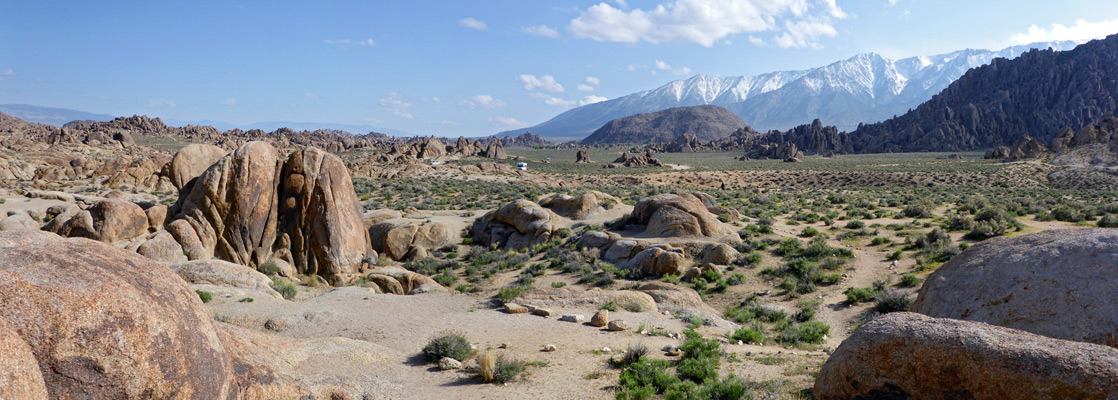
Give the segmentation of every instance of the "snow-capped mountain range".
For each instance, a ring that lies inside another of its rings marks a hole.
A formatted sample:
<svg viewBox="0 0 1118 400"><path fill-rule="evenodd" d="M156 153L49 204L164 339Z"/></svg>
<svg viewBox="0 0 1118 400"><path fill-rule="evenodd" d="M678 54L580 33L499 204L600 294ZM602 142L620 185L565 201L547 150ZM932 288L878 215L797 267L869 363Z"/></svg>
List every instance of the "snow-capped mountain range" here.
<svg viewBox="0 0 1118 400"><path fill-rule="evenodd" d="M944 54L913 57L895 60L873 53L862 54L818 68L800 71L780 71L752 76L724 77L696 75L686 80L674 81L658 88L572 109L536 126L498 133L498 136L518 135L526 131L554 140L581 139L611 120L641 113L649 113L675 107L702 105L716 105L728 108L756 130L787 129L820 118L824 124L838 126L840 130L853 130L860 123L877 122L905 112L928 100L972 68L987 64L996 57L1014 58L1033 48L1063 51L1073 49L1079 43L1072 41L1058 41L1015 46L996 51L967 49Z"/></svg>

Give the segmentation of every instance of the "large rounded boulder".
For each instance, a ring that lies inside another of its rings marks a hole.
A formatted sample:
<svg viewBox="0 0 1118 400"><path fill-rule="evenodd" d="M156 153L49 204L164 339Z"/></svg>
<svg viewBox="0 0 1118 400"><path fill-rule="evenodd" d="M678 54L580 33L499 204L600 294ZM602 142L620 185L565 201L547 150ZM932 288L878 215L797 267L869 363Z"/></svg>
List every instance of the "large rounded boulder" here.
<svg viewBox="0 0 1118 400"><path fill-rule="evenodd" d="M231 389L230 377L233 371L209 311L179 277L159 263L104 243L78 238L65 239L47 232L0 233L0 319L10 325L28 345L37 361L51 399L115 398L226 398Z"/></svg>
<svg viewBox="0 0 1118 400"><path fill-rule="evenodd" d="M276 150L269 144L262 142L250 142L220 160L199 176L188 192L183 194L173 208L176 218L187 221L205 249L205 253L224 260L244 265L256 266L268 260L276 237L278 187L280 163Z"/></svg>
<svg viewBox="0 0 1118 400"><path fill-rule="evenodd" d="M22 337L4 320L0 318L0 399L48 399L48 394L39 365L30 347Z"/></svg>
<svg viewBox="0 0 1118 400"><path fill-rule="evenodd" d="M521 249L549 241L561 217L536 203L521 199L510 203L496 210L487 213L475 221L470 230L472 238L480 244L485 245L495 244L499 247L507 249Z"/></svg>
<svg viewBox="0 0 1118 400"><path fill-rule="evenodd" d="M645 225L645 234L654 237L718 237L734 233L732 229L720 222L715 214L711 213L701 197L690 194L681 194L672 193L658 195L640 200L635 206L630 218L631 222L641 225Z"/></svg>
<svg viewBox="0 0 1118 400"><path fill-rule="evenodd" d="M317 148L309 147L291 154L282 169L282 186L280 190L279 228L281 233L289 237L293 264L301 273L331 276L356 275L369 249L369 241L362 217L362 213L349 172L340 158Z"/></svg>
<svg viewBox="0 0 1118 400"><path fill-rule="evenodd" d="M185 187L204 172L212 165L226 155L227 151L219 147L208 144L190 144L177 152L169 163L167 174L171 182L176 188L181 189Z"/></svg>
<svg viewBox="0 0 1118 400"><path fill-rule="evenodd" d="M427 258L429 251L457 242L459 236L450 225L440 222L403 219L392 219L374 224L369 228L369 232L372 248L394 260L415 259Z"/></svg>
<svg viewBox="0 0 1118 400"><path fill-rule="evenodd" d="M596 191L591 191L574 196L565 194L556 194L548 197L541 200L540 205L552 211L561 216L576 220L585 219L621 204L620 200L614 196Z"/></svg>
<svg viewBox="0 0 1118 400"><path fill-rule="evenodd" d="M971 399L1111 399L1118 391L1118 351L1106 346L1048 338L1022 331L975 322L933 318L913 313L902 312L882 315L856 331L835 350L820 371L813 390L816 399L900 399L915 398L938 399L950 398Z"/></svg>
<svg viewBox="0 0 1118 400"><path fill-rule="evenodd" d="M1114 300L1118 287L1118 229L1067 229L1052 230L1021 236L990 239L967 249L930 275L921 289L913 310L932 317L984 322L1062 339L1089 342L1118 347L1118 304Z"/></svg>

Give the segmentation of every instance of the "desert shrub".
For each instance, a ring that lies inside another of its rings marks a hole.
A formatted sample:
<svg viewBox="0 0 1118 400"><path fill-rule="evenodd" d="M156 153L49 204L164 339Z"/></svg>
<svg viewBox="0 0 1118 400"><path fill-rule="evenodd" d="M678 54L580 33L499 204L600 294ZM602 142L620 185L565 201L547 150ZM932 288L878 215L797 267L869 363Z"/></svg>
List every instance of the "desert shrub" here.
<svg viewBox="0 0 1118 400"><path fill-rule="evenodd" d="M897 250L887 255L886 258L888 260L900 260L903 256L903 251L901 250Z"/></svg>
<svg viewBox="0 0 1118 400"><path fill-rule="evenodd" d="M259 268L260 271L269 276L275 276L280 273L281 269L276 262L270 260L261 264ZM183 251L186 252L186 250Z"/></svg>
<svg viewBox="0 0 1118 400"><path fill-rule="evenodd" d="M429 362L437 362L446 356L460 361L466 360L471 354L473 350L471 345L463 333L454 331L447 331L439 334L433 338L423 347L422 352Z"/></svg>
<svg viewBox="0 0 1118 400"><path fill-rule="evenodd" d="M554 288L561 288L566 286L567 284L566 282L562 281L555 281L557 282L552 282L551 285Z"/></svg>
<svg viewBox="0 0 1118 400"><path fill-rule="evenodd" d="M931 202L925 200L917 203L905 206L902 210L902 216L910 218L929 218L933 216L932 210L936 207Z"/></svg>
<svg viewBox="0 0 1118 400"><path fill-rule="evenodd" d="M947 225L947 229L951 231L963 231L970 230L974 228L975 222L973 218L969 216L956 215L951 216L948 221Z"/></svg>
<svg viewBox="0 0 1118 400"><path fill-rule="evenodd" d="M650 351L648 347L640 343L635 344L631 344L628 346L626 351L621 358L613 360L612 363L616 368L626 368L635 363L640 361L646 357Z"/></svg>
<svg viewBox="0 0 1118 400"><path fill-rule="evenodd" d="M1020 225L1013 216L1009 215L1004 209L998 208L986 208L979 212L975 217L976 222L974 227L965 237L972 240L984 240L988 238L1004 235L1011 229L1020 229Z"/></svg>
<svg viewBox="0 0 1118 400"><path fill-rule="evenodd" d="M763 326L758 323L755 323L749 327L742 327L736 330L730 335L730 339L737 341L741 341L745 343L751 343L764 344L767 340Z"/></svg>
<svg viewBox="0 0 1118 400"><path fill-rule="evenodd" d="M297 294L297 290L294 285L286 282L277 277L272 277L272 288L278 292L284 299L291 300L295 298Z"/></svg>
<svg viewBox="0 0 1118 400"><path fill-rule="evenodd" d="M802 324L789 324L784 327L776 338L779 343L786 345L793 345L801 343L817 344L823 342L824 338L829 332L830 327L826 324L818 321L810 321Z"/></svg>
<svg viewBox="0 0 1118 400"><path fill-rule="evenodd" d="M877 293L874 298L875 303L874 310L881 314L895 312L910 311L913 301L903 294L897 291L890 290L886 290Z"/></svg>
<svg viewBox="0 0 1118 400"><path fill-rule="evenodd" d="M874 292L869 288L850 287L843 292L846 296L846 303L851 304L855 304L872 301L874 298Z"/></svg>
<svg viewBox="0 0 1118 400"><path fill-rule="evenodd" d="M778 242L777 247L774 251L775 255L785 256L789 256L797 254L802 250L802 243L798 239L792 238L787 238Z"/></svg>
<svg viewBox="0 0 1118 400"><path fill-rule="evenodd" d="M513 285L503 287L499 290L496 296L499 299L506 302L511 300L515 298L524 292L533 289L533 287L529 286Z"/></svg>
<svg viewBox="0 0 1118 400"><path fill-rule="evenodd" d="M196 290L196 293L199 297L202 302L205 303L212 301L213 296L211 292L206 291Z"/></svg>
<svg viewBox="0 0 1118 400"><path fill-rule="evenodd" d="M1098 219L1097 226L1101 228L1118 228L1118 215L1114 214L1108 214Z"/></svg>
<svg viewBox="0 0 1118 400"><path fill-rule="evenodd" d="M904 273L901 278L900 285L903 287L914 287L918 285L921 280L915 274L911 273Z"/></svg>
<svg viewBox="0 0 1118 400"><path fill-rule="evenodd" d="M822 302L818 300L802 300L797 303L797 311L792 318L797 322L806 322L813 319L816 311Z"/></svg>
<svg viewBox="0 0 1118 400"><path fill-rule="evenodd" d="M653 394L661 393L680 382L680 379L669 371L671 364L668 360L657 360L643 359L630 365L620 374L619 383L620 390L617 397L621 399L649 399Z"/></svg>
<svg viewBox="0 0 1118 400"><path fill-rule="evenodd" d="M511 381L524 370L526 363L522 361L506 359L504 355L497 355L490 349L478 356L478 375L482 381L488 383L503 384Z"/></svg>
<svg viewBox="0 0 1118 400"><path fill-rule="evenodd" d="M814 228L809 226L810 227L806 227L801 231L800 236L803 237L813 237L819 234L818 230Z"/></svg>
<svg viewBox="0 0 1118 400"><path fill-rule="evenodd" d="M604 303L600 306L599 307L600 310L606 310L612 312L616 312L618 308L618 307L614 301L611 300Z"/></svg>
<svg viewBox="0 0 1118 400"><path fill-rule="evenodd" d="M878 236L872 239L870 244L873 246L882 245L882 244L891 243L890 239L884 237Z"/></svg>
<svg viewBox="0 0 1118 400"><path fill-rule="evenodd" d="M848 223L844 226L848 229L861 229L865 227L865 223L863 221L857 220L854 220L847 222Z"/></svg>

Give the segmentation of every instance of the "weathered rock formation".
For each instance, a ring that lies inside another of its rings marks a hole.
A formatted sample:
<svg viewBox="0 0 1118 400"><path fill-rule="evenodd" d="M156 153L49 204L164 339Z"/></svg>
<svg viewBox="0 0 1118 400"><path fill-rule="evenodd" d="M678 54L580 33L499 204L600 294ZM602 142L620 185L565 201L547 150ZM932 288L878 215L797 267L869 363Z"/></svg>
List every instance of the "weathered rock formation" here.
<svg viewBox="0 0 1118 400"><path fill-rule="evenodd" d="M1110 399L1118 392L1118 351L1104 346L1054 339L1025 332L976 322L932 318L917 314L901 312L880 316L856 331L835 350L819 373L813 392L816 399L925 398L1012 399L1051 399L1055 398Z"/></svg>
<svg viewBox="0 0 1118 400"><path fill-rule="evenodd" d="M611 209L622 203L619 199L611 195L595 191L591 191L574 196L563 194L558 194L547 197L540 201L540 205L552 211L561 216L575 220L585 219L603 211Z"/></svg>
<svg viewBox="0 0 1118 400"><path fill-rule="evenodd" d="M708 206L698 195L686 194L673 194L662 194L643 199L638 202L629 218L629 222L645 226L645 235L656 237L692 237L696 236L717 237L735 233L732 229L718 221L717 216L708 210ZM710 205L713 206L713 199L709 199Z"/></svg>
<svg viewBox="0 0 1118 400"><path fill-rule="evenodd" d="M448 224L438 222L404 219L390 219L373 224L369 229L369 234L373 250L385 255L394 260L414 260L426 258L429 252L447 245L457 243L459 238L459 233L454 231Z"/></svg>
<svg viewBox="0 0 1118 400"><path fill-rule="evenodd" d="M555 225L561 217L533 202L521 199L508 204L496 210L487 213L476 220L470 229L470 235L477 243L485 246L494 245L506 249L522 249L549 241L557 228Z"/></svg>
<svg viewBox="0 0 1118 400"><path fill-rule="evenodd" d="M264 142L250 142L220 160L195 180L171 209L175 217L168 229L192 255L190 259L206 259L209 255L224 260L257 268L266 261L278 260L293 266L301 273L323 275L333 279L351 278L358 272L368 251L368 241L350 176L343 163L336 156L314 148L306 148L291 154L286 161L281 162L274 148ZM203 254L195 256L191 237L197 237ZM188 227L177 220L187 221Z"/></svg>
<svg viewBox="0 0 1118 400"><path fill-rule="evenodd" d="M913 310L936 318L950 318L983 322L1061 339L1088 342L1118 347L1118 309L1110 300L1118 289L1118 229L1065 229L1047 231L1021 236L990 239L969 248L953 258L929 276L921 289Z"/></svg>

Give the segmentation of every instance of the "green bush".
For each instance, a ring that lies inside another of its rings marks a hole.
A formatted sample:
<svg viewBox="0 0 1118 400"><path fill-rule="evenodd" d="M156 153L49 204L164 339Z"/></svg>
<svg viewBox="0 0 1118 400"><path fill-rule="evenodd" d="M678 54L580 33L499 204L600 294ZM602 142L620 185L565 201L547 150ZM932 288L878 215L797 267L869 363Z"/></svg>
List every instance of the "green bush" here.
<svg viewBox="0 0 1118 400"><path fill-rule="evenodd" d="M902 275L900 285L903 287L914 287L918 285L921 281L915 274L911 273L906 273Z"/></svg>
<svg viewBox="0 0 1118 400"><path fill-rule="evenodd" d="M213 297L212 293L206 291L196 290L196 292L199 297L203 303L207 303L211 301Z"/></svg>
<svg viewBox="0 0 1118 400"><path fill-rule="evenodd" d="M499 299L503 301L509 301L517 297L525 291L533 289L531 286L526 286L514 285L512 286L506 286L501 288L498 292L496 296Z"/></svg>
<svg viewBox="0 0 1118 400"><path fill-rule="evenodd" d="M855 304L872 301L874 298L874 292L869 288L850 287L843 292L846 296L846 303L851 304Z"/></svg>
<svg viewBox="0 0 1118 400"><path fill-rule="evenodd" d="M865 227L865 223L863 221L857 220L854 220L847 222L848 223L844 226L848 229L861 229Z"/></svg>
<svg viewBox="0 0 1118 400"><path fill-rule="evenodd" d="M742 327L736 330L730 335L730 339L737 341L741 341L745 343L751 343L764 344L767 340L764 330L764 327L758 324L756 324L750 327Z"/></svg>
<svg viewBox="0 0 1118 400"><path fill-rule="evenodd" d="M1118 228L1118 215L1114 214L1108 214L1098 219L1097 226L1101 228Z"/></svg>
<svg viewBox="0 0 1118 400"><path fill-rule="evenodd" d="M454 331L441 333L429 341L427 345L423 347L422 352L430 362L437 362L446 356L461 361L467 360L473 351L472 346L466 338L464 334Z"/></svg>
<svg viewBox="0 0 1118 400"><path fill-rule="evenodd" d="M611 312L615 312L619 309L618 308L615 302L611 300L604 303L600 306L599 307L600 310L606 310Z"/></svg>
<svg viewBox="0 0 1118 400"><path fill-rule="evenodd" d="M818 230L814 228L809 226L810 227L806 227L801 231L800 236L803 237L813 237L819 234Z"/></svg>
<svg viewBox="0 0 1118 400"><path fill-rule="evenodd" d="M291 300L295 298L297 294L297 290L294 285L286 282L277 277L273 277L272 288L281 294L284 299Z"/></svg>
<svg viewBox="0 0 1118 400"><path fill-rule="evenodd" d="M552 282L551 285L554 288L561 288L566 286L567 284L566 282L562 281L555 281L557 282Z"/></svg>
<svg viewBox="0 0 1118 400"><path fill-rule="evenodd" d="M874 310L880 314L884 314L893 312L910 311L913 301L900 292L891 290L887 290L877 293L875 300Z"/></svg>
<svg viewBox="0 0 1118 400"><path fill-rule="evenodd" d="M829 325L818 321L811 321L801 324L790 324L785 327L777 337L777 341L785 345L794 345L800 343L818 344L823 342L824 338L829 332Z"/></svg>
<svg viewBox="0 0 1118 400"><path fill-rule="evenodd" d="M890 239L884 237L878 236L873 238L870 244L873 246L882 245L882 244L891 243Z"/></svg>
<svg viewBox="0 0 1118 400"><path fill-rule="evenodd" d="M493 383L502 384L513 381L517 375L518 375L524 370L526 363L522 361L509 359L502 355L498 355L494 366L495 366L493 373Z"/></svg>

